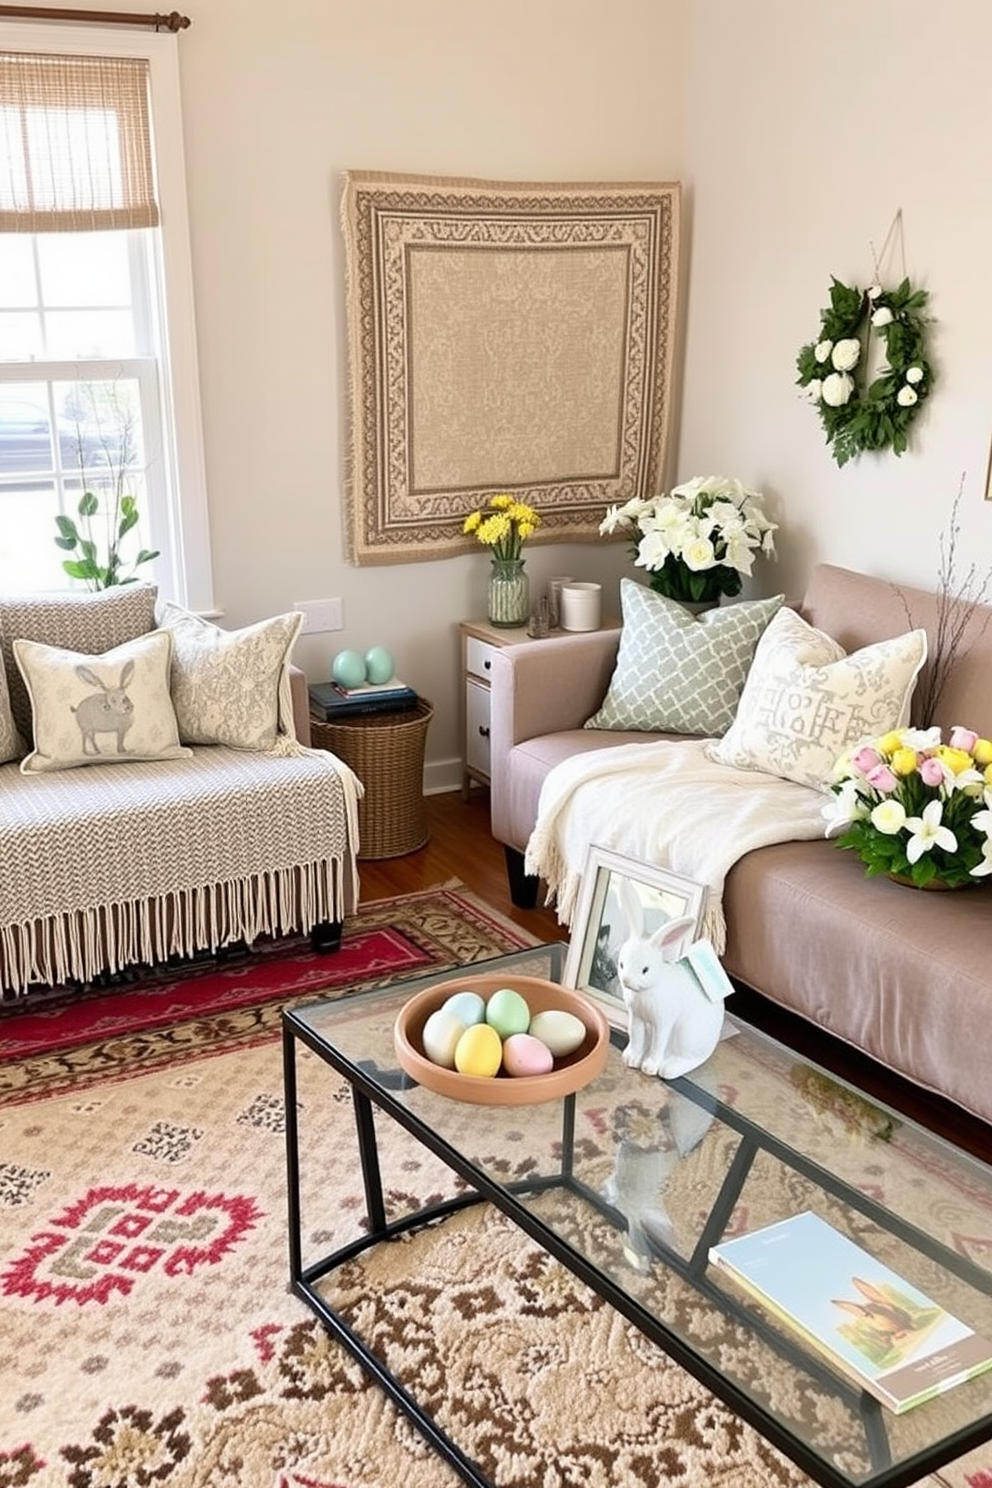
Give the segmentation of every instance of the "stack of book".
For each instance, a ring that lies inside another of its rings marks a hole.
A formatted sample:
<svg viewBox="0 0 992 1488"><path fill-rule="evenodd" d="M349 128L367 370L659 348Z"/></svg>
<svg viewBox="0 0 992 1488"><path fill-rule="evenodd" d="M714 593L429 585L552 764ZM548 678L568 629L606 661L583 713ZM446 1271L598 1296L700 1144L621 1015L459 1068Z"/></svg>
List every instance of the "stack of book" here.
<svg viewBox="0 0 992 1488"><path fill-rule="evenodd" d="M322 721L386 712L394 712L414 708L419 700L416 691L395 677L390 682L379 684L365 684L351 689L334 682L309 684L310 709L313 716Z"/></svg>

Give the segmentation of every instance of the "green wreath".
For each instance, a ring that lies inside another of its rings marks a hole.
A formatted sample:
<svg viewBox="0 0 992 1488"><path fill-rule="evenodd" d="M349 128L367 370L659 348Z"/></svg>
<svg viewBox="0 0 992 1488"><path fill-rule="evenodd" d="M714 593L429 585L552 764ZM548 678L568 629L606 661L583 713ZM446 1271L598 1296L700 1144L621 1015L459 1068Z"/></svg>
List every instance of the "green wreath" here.
<svg viewBox="0 0 992 1488"><path fill-rule="evenodd" d="M831 278L830 306L820 312L820 338L803 346L797 356L798 384L806 390L808 400L815 405L836 463L841 466L866 451L892 450L899 457L907 448L909 430L931 388L934 374L926 353L926 290L913 290L907 278L893 291L874 284L864 291ZM865 386L870 332L876 331L884 345L886 362L875 379Z"/></svg>

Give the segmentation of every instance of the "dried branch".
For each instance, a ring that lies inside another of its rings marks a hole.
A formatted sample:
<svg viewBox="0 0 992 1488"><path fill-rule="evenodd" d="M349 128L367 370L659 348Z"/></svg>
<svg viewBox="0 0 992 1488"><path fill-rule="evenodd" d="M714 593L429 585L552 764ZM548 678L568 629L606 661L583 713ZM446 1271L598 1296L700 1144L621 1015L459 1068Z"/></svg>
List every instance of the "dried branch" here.
<svg viewBox="0 0 992 1488"><path fill-rule="evenodd" d="M980 580L974 561L959 582L956 571L956 558L960 529L958 513L964 482L963 473L952 504L948 525L938 536L939 556L936 595L936 620L930 640L929 664L914 706L922 726L928 726L934 716L954 666L984 634L992 619L992 610L987 614L979 627L965 640L976 609L984 604L992 591L992 566ZM894 588L901 600L910 626L915 624L911 606L903 590L895 583Z"/></svg>

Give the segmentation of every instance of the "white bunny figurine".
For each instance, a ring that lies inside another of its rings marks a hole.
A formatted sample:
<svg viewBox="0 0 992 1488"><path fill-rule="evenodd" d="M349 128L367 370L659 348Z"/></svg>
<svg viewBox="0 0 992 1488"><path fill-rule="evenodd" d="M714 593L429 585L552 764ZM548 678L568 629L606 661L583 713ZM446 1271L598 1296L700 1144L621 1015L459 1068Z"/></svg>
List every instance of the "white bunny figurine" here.
<svg viewBox="0 0 992 1488"><path fill-rule="evenodd" d="M685 939L696 923L690 916L669 921L648 937L643 934L642 913L635 893L624 894L624 904L631 933L618 952L618 977L629 1018L629 1040L622 1057L627 1066L671 1080L703 1064L718 1043L724 1019L723 998L705 989L688 965L681 961Z"/></svg>

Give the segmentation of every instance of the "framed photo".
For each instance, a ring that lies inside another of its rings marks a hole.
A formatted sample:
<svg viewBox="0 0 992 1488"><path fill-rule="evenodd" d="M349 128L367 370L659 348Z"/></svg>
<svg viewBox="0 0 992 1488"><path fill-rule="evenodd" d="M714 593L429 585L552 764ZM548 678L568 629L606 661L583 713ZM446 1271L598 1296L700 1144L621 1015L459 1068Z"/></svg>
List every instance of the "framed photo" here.
<svg viewBox="0 0 992 1488"><path fill-rule="evenodd" d="M621 945L635 931L623 903L628 896L637 899L643 934L649 935L673 919L691 915L696 923L687 940L691 941L698 936L706 887L680 875L623 856L593 844L588 848L563 976L563 985L585 993L601 1004L612 1026L627 1027L627 1014L617 976L617 958Z"/></svg>

